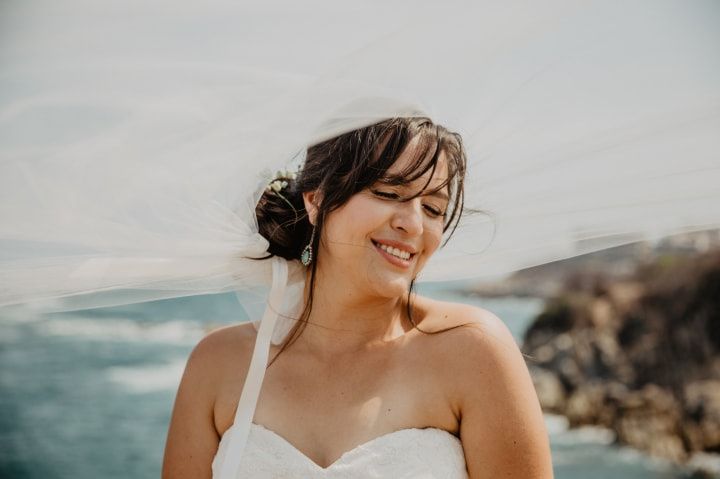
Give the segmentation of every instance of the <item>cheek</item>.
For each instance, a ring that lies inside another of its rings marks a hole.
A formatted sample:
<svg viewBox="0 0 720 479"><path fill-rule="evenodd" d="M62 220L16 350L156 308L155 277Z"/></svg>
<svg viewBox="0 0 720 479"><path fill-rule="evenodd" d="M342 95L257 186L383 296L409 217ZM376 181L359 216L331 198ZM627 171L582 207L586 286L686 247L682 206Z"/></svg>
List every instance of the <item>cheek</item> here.
<svg viewBox="0 0 720 479"><path fill-rule="evenodd" d="M434 253L439 247L441 243L442 239L443 231L443 224L438 222L434 222L433 224L425 228L426 236L425 241L427 249L430 254Z"/></svg>
<svg viewBox="0 0 720 479"><path fill-rule="evenodd" d="M330 248L335 249L338 254L342 252L337 248L341 245L357 247L358 246L366 246L366 237L377 228L379 212L377 207L357 194L347 203L327 216L325 227L325 238Z"/></svg>
<svg viewBox="0 0 720 479"><path fill-rule="evenodd" d="M431 224L431 225L425 227L424 240L424 253L418 263L418 272L423 268L426 263L438 249L442 240L443 229L442 225Z"/></svg>
<svg viewBox="0 0 720 479"><path fill-rule="evenodd" d="M348 234L359 237L368 235L389 219L392 205L391 204L378 201L364 194L357 194L349 200L340 212L342 216L342 222Z"/></svg>

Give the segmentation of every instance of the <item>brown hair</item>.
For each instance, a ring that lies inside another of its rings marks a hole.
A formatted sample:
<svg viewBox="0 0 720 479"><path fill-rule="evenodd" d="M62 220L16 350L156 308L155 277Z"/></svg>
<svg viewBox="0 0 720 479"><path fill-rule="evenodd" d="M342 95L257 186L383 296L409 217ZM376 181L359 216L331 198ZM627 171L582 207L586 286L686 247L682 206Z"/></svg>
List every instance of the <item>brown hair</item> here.
<svg viewBox="0 0 720 479"><path fill-rule="evenodd" d="M419 178L429 171L433 175L437 167L440 155L443 151L447 160L448 177L432 191L447 189L450 199L444 218L443 232L447 234L443 246L447 242L454 231L462 214L464 195L463 185L467 160L460 135L452 132L424 117L390 119L337 136L308 148L304 165L295 180L289 177L280 178L289 184L278 194L272 191L264 193L256 208L259 231L270 243L268 258L275 255L290 260L297 260L305 247L311 240L313 226L309 221L302 197L303 192L318 191L322 200L318 208L312 247L314 259L310 266L309 297L302 314L283 342L279 354L296 340L304 328L312 306L318 250L323 227L328 214L342 206L354 195L378 182L393 185L407 184ZM386 173L410 142L417 137L419 141L414 158L403 171L391 176ZM408 292L407 309L408 317L415 328L425 333L412 320L410 297L414 283L413 279ZM411 197L397 200L404 201L426 193L423 189Z"/></svg>

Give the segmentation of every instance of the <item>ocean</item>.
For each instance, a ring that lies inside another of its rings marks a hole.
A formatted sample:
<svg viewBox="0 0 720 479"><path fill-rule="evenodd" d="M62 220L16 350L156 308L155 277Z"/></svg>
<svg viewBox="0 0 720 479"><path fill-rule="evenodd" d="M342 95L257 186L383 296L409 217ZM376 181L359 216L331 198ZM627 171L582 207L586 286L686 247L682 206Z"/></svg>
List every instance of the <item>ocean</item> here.
<svg viewBox="0 0 720 479"><path fill-rule="evenodd" d="M43 315L27 308L0 308L0 479L41 479L63 478L84 479L159 478L166 433L175 393L187 356L196 342L210 329L248 319L233 294L174 299L130 306ZM597 428L569 429L563 417L547 415L546 422L551 440L556 479L596 478L667 479L681 477L679 469L629 448L615 446L612 432ZM542 305L541 300L529 298L483 298L466 295L454 289L456 285L437 284L420 286L420 292L437 298L480 305L492 311L505 321L518 340Z"/></svg>

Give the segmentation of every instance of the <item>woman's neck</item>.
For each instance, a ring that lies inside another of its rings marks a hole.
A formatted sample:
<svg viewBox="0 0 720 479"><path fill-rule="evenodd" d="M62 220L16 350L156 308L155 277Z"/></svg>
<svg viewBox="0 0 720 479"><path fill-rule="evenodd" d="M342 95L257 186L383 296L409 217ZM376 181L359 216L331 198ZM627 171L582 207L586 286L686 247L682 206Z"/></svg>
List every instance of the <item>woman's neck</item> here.
<svg viewBox="0 0 720 479"><path fill-rule="evenodd" d="M298 347L306 348L314 354L327 358L339 357L345 354L351 354L380 347L404 335L412 326L407 317L406 309L407 295L391 298L378 296L338 282L320 274L316 274L312 303L307 325L297 340ZM306 302L309 297L310 282L308 273L305 291Z"/></svg>

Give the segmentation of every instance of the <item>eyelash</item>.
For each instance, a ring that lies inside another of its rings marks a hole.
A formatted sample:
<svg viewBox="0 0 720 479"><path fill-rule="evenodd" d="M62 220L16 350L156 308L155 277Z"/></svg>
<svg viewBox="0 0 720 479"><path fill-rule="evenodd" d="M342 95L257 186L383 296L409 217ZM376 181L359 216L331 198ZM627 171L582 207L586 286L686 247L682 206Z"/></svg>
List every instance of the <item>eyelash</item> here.
<svg viewBox="0 0 720 479"><path fill-rule="evenodd" d="M401 197L395 193L389 193L376 190L371 190L373 194L381 198L389 200L397 200ZM445 215L445 213L436 209L433 207L427 205L423 205L427 212L433 217L440 217Z"/></svg>

